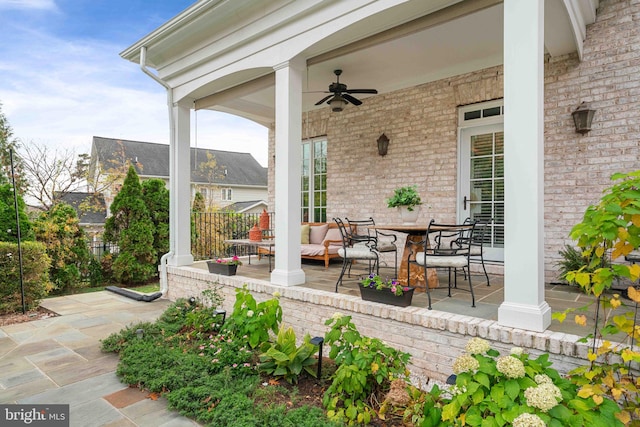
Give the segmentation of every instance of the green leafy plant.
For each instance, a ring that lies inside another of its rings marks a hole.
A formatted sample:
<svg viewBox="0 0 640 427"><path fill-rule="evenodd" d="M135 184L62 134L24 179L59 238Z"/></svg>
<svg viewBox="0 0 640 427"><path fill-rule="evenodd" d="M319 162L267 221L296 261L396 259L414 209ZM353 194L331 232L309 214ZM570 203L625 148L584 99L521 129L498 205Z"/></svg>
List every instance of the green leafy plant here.
<svg viewBox="0 0 640 427"><path fill-rule="evenodd" d="M279 294L274 298L258 303L248 290L246 284L240 289L236 289L236 300L234 306L233 312L223 326L223 330L231 333L237 337L247 337L250 348L256 348L263 343L269 341L269 331L277 334L282 317L282 310L280 306L278 298Z"/></svg>
<svg viewBox="0 0 640 427"><path fill-rule="evenodd" d="M312 357L316 351L317 347L310 343L310 336L306 334L301 345L297 347L295 333L292 327L287 328L281 326L274 342L266 342L261 345L259 358L261 363L258 367L259 370L275 377L283 377L290 383L297 383L299 375L304 371L310 375L316 377L316 372L310 367L316 364L316 360Z"/></svg>
<svg viewBox="0 0 640 427"><path fill-rule="evenodd" d="M403 287L396 279L383 280L379 275L371 274L359 282L361 286L370 288L375 289L379 291L388 291L392 293L397 296L400 296L410 289L409 287L405 286Z"/></svg>
<svg viewBox="0 0 640 427"><path fill-rule="evenodd" d="M389 390L391 382L395 379L407 377L409 373L405 365L409 362L410 355L390 347L379 339L362 336L351 321L351 316L344 316L336 314L324 323L332 328L325 334L325 343L331 347L329 357L334 360L338 367L332 377L332 382L323 396L323 403L327 410L327 416L334 421L346 422L350 425L355 424L369 424L374 413L373 406L377 406L376 402L382 401L384 394Z"/></svg>
<svg viewBox="0 0 640 427"><path fill-rule="evenodd" d="M623 424L614 416L621 410L613 400L603 399L599 402L584 398L578 394L578 388L567 379L560 376L556 370L552 368L546 353L534 359L518 347L513 349L509 355L501 356L499 352L491 348L488 342L479 338L472 338L467 344L465 353L457 358L453 365L453 370L456 375L455 384L448 390L451 396L443 400L441 420L455 425L480 426L495 426L512 425L517 427L534 426L620 426Z"/></svg>
<svg viewBox="0 0 640 427"><path fill-rule="evenodd" d="M640 170L625 174L615 173L611 178L614 184L605 190L599 202L588 207L581 222L572 227L570 235L577 243L588 263L566 274L567 281L578 284L586 293L595 296L596 318L593 331L582 340L591 339L592 345L587 356L589 363L570 372L571 380L580 387L578 394L596 404L613 400L620 405L621 411L615 416L626 425L640 425L640 393L638 378L631 365L640 362L640 353L632 344L640 338L636 317L637 309L614 311L624 305L617 294L609 295L604 292L611 288L615 280L625 278L634 283L640 275L640 265L621 263L622 258L640 246ZM630 285L625 294L637 305L640 301L640 292ZM566 319L567 314L584 308L577 308L553 314L553 318L561 322ZM575 322L586 326L586 315L575 315ZM629 340L625 343L619 336L626 334Z"/></svg>
<svg viewBox="0 0 640 427"><path fill-rule="evenodd" d="M409 211L413 211L413 207L420 205L422 202L420 197L417 191L417 186L412 186L401 187L396 189L395 188L393 196L387 199L387 204L389 208L397 207L402 206L406 206Z"/></svg>

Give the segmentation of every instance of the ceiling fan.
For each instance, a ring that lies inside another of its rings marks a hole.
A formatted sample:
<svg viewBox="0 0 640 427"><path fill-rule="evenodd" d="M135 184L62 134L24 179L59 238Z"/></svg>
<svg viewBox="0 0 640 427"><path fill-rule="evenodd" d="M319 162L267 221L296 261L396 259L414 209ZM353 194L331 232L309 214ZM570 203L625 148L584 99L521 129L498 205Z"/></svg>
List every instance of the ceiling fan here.
<svg viewBox="0 0 640 427"><path fill-rule="evenodd" d="M337 78L337 81L329 85L328 91L324 91L324 93L331 93L319 101L314 105L320 105L326 101L331 107L333 112L339 112L343 110L344 106L350 103L357 106L362 104L362 101L350 95L355 93L364 94L376 94L379 92L375 89L347 89L347 85L340 83L339 78L342 73L342 70L338 69L333 71Z"/></svg>

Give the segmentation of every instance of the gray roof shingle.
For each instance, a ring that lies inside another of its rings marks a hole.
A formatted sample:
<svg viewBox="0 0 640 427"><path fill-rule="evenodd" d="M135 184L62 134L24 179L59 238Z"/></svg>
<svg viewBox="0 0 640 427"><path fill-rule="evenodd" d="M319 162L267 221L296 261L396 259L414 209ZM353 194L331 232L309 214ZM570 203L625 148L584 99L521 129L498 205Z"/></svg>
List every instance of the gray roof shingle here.
<svg viewBox="0 0 640 427"><path fill-rule="evenodd" d="M140 177L169 178L169 161L170 145L100 137L94 136L92 146L91 157L98 160L102 164L122 164L123 160L129 160ZM210 183L220 185L257 186L267 187L267 169L261 166L250 153L244 153L206 149L191 147L191 182L200 183L209 183L209 178L199 170L198 166L209 161L208 153L215 158L216 168Z"/></svg>

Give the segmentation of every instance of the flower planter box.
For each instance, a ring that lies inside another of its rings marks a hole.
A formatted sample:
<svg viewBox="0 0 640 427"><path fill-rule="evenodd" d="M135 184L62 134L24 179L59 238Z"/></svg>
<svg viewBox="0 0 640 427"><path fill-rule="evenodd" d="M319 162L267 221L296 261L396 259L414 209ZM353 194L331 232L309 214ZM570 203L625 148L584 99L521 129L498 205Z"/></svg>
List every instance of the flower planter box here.
<svg viewBox="0 0 640 427"><path fill-rule="evenodd" d="M237 267L239 266L235 265L230 265L214 262L216 261L207 261L208 268L210 273L218 274L227 276L231 276L236 275Z"/></svg>
<svg viewBox="0 0 640 427"><path fill-rule="evenodd" d="M397 296L388 289L378 290L374 288L359 286L361 296L363 300L403 307L406 307L411 305L413 295L415 288L411 287L401 295Z"/></svg>

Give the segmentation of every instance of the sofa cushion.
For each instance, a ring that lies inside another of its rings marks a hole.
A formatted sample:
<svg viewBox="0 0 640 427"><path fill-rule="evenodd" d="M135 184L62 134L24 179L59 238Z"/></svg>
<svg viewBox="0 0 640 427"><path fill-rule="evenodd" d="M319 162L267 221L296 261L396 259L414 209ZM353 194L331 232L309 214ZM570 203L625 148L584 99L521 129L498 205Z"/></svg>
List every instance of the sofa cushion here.
<svg viewBox="0 0 640 427"><path fill-rule="evenodd" d="M341 246L342 238L340 231L338 228L328 228L327 232L323 241L324 245L324 241L328 240L333 241L329 244L331 245L336 245Z"/></svg>
<svg viewBox="0 0 640 427"><path fill-rule="evenodd" d="M313 226L310 227L309 242L311 244L316 244L321 245L325 238L329 225L324 223L323 225Z"/></svg>
<svg viewBox="0 0 640 427"><path fill-rule="evenodd" d="M307 224L305 224L301 226L301 244L309 244L310 232L310 226Z"/></svg>
<svg viewBox="0 0 640 427"><path fill-rule="evenodd" d="M309 244L305 245L301 245L301 256L323 256L325 253L325 249L324 245L320 244ZM333 254L337 253L341 246L328 246L328 254Z"/></svg>

